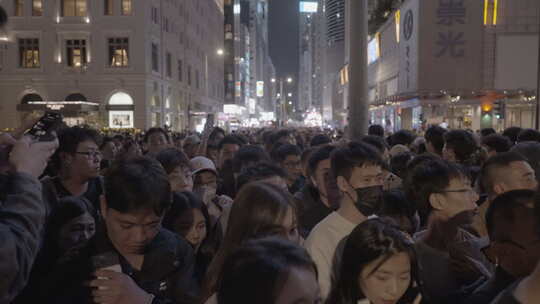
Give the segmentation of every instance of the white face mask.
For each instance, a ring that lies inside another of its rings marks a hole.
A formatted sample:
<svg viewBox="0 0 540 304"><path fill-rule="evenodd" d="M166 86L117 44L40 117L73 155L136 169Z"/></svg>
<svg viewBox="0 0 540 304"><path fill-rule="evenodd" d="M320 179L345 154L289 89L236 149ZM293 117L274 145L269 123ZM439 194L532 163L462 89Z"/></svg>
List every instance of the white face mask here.
<svg viewBox="0 0 540 304"><path fill-rule="evenodd" d="M208 205L216 196L216 191L218 190L214 187L204 186L200 186L196 188L195 187L194 191L203 201L203 202Z"/></svg>

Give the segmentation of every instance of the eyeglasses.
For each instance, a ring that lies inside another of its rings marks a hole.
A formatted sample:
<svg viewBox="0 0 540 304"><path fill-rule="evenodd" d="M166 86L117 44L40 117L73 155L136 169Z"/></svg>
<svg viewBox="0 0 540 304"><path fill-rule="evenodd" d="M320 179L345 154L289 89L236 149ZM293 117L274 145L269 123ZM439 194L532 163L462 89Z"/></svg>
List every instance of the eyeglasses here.
<svg viewBox="0 0 540 304"><path fill-rule="evenodd" d="M75 152L75 154L85 155L88 158L100 158L102 157L102 153L99 151L89 151L87 152Z"/></svg>

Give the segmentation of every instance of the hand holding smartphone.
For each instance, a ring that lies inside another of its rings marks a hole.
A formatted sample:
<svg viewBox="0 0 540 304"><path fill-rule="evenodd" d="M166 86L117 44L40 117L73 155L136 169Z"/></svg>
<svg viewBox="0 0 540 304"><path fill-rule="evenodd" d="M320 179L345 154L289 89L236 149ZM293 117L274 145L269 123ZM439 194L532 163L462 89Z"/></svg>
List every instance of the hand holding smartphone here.
<svg viewBox="0 0 540 304"><path fill-rule="evenodd" d="M54 136L53 132L57 130L61 124L63 119L63 115L57 112L52 112L48 111L38 120L26 134L31 135L35 139L39 141L47 141L54 140L55 136Z"/></svg>
<svg viewBox="0 0 540 304"><path fill-rule="evenodd" d="M110 251L112 252L108 252L98 255L91 257L93 267L95 271L102 270L107 270L121 273L122 271L118 255L117 253ZM107 280L110 278L104 277L97 277L98 280ZM107 287L98 287L101 291Z"/></svg>

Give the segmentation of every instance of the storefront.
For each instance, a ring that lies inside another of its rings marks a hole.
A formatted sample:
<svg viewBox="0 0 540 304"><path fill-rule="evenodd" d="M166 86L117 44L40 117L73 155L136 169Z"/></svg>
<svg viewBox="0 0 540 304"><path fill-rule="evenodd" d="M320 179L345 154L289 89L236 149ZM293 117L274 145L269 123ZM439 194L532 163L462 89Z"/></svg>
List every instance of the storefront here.
<svg viewBox="0 0 540 304"><path fill-rule="evenodd" d="M23 114L32 113L36 113L41 114L47 111L57 111L63 115L65 123L70 126L87 124L97 126L99 125L99 103L87 101L83 95L79 94L72 94L66 97L64 101L55 101L43 100L40 95L36 93L32 93L24 96L21 102L17 107L17 111Z"/></svg>

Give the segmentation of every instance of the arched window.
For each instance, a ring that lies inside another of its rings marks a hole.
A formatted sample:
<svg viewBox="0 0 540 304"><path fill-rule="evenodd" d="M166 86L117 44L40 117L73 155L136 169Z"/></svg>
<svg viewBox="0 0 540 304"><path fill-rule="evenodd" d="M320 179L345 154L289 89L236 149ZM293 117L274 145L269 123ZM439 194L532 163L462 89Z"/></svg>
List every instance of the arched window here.
<svg viewBox="0 0 540 304"><path fill-rule="evenodd" d="M83 95L79 93L69 94L65 99L65 101L87 101L87 98Z"/></svg>
<svg viewBox="0 0 540 304"><path fill-rule="evenodd" d="M133 99L129 94L122 92L117 92L110 97L108 102L109 116L109 127L114 128L134 128L134 112L133 107L134 103Z"/></svg>
<svg viewBox="0 0 540 304"><path fill-rule="evenodd" d="M111 96L109 100L109 105L134 105L133 100L130 95L127 94L123 92L118 92Z"/></svg>
<svg viewBox="0 0 540 304"><path fill-rule="evenodd" d="M42 97L40 95L33 93L29 93L31 94L27 94L22 98L21 103L24 104L28 104L29 102L38 101L43 101Z"/></svg>

